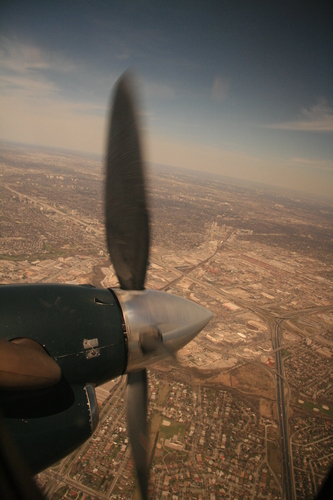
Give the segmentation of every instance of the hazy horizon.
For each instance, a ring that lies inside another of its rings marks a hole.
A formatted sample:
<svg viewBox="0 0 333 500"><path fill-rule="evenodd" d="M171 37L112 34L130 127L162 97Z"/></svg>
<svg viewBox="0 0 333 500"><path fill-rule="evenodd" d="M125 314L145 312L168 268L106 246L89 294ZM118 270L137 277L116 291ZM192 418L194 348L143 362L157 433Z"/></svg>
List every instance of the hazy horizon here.
<svg viewBox="0 0 333 500"><path fill-rule="evenodd" d="M313 202L326 205L333 206L333 196L328 196L318 195L291 188L269 184L256 180L250 180L229 176L219 172L209 172L198 169L183 167L178 167L161 163L146 162L148 169L148 176L151 169L164 169L171 173L180 174L187 174L191 176L195 176L199 175L206 179L213 178L211 179L222 181L227 184L231 184L248 187L251 189L265 190L266 194L272 193L284 196L296 197L305 202ZM58 154L80 156L85 158L89 157L100 163L103 170L104 154L92 153L87 153L64 148L56 148L49 146L38 145L32 144L18 143L11 141L4 141L0 140L0 155L1 153L1 145L5 145L5 147L25 149L25 148L36 151L46 151L52 154Z"/></svg>

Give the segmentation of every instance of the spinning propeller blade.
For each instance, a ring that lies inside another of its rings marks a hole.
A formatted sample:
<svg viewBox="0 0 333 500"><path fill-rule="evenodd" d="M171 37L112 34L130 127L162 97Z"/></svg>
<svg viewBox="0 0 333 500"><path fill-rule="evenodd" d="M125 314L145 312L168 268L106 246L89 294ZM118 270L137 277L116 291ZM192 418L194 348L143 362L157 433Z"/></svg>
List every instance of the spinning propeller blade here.
<svg viewBox="0 0 333 500"><path fill-rule="evenodd" d="M132 90L130 75L126 72L118 81L115 86L113 105L111 111L106 160L106 196L105 205L107 245L121 288L127 290L142 290L144 286L149 249L149 228L148 213L146 201L145 184L137 115Z"/></svg>
<svg viewBox="0 0 333 500"><path fill-rule="evenodd" d="M144 290L149 250L149 220L146 197L144 169L142 158L138 121L130 76L127 71L116 83L111 111L106 160L106 196L105 207L107 244L111 259L121 287L113 290L117 297L122 310L126 330L128 355L126 372L127 376L126 403L127 426L142 497L144 499L148 498L148 480L149 476L147 448L148 443L147 428L147 376L146 367L150 364L171 356L175 362L175 353L196 336L212 317L211 313L199 305L187 300L164 292Z"/></svg>
<svg viewBox="0 0 333 500"><path fill-rule="evenodd" d="M126 72L116 83L111 111L106 160L106 186L105 207L107 244L111 259L122 290L140 290L144 288L149 249L149 220L146 200L145 183L137 116L133 94L130 75ZM147 433L147 376L146 369L127 374L126 405L127 425L142 496L145 500L148 494Z"/></svg>

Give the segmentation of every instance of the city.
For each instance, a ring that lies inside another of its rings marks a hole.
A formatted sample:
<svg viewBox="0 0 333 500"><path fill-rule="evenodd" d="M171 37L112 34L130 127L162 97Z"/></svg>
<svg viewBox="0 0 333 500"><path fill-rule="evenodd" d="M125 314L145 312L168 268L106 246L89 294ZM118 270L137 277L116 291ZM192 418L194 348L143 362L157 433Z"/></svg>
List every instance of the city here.
<svg viewBox="0 0 333 500"><path fill-rule="evenodd" d="M300 199L297 194L267 190L262 186L238 185L222 178L159 166L150 169L149 202L152 215L152 245L146 287L177 294L206 306L214 315L207 328L178 354L179 364L152 367L149 374L150 476L150 498L241 498L304 499L314 496L333 461L333 295L332 276L333 208L323 203ZM103 212L103 171L99 159L44 150L17 148L2 144L0 151L0 269L1 283L68 283L110 287L118 286L117 278L109 261L105 242ZM54 467L38 475L36 480L48 498L133 498L138 494L124 414L124 379L118 379L96 389L100 410L100 423L91 440Z"/></svg>

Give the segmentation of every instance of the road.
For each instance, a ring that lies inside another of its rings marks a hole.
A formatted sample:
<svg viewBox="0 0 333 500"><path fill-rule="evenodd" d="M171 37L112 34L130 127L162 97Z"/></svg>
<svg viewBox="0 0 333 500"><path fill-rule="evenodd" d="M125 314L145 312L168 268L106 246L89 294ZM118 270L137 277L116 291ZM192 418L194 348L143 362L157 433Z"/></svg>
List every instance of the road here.
<svg viewBox="0 0 333 500"><path fill-rule="evenodd" d="M185 277L189 280L228 298L241 307L250 311L266 322L270 326L272 334L272 349L269 354L275 355L276 365L277 408L281 440L282 466L282 495L284 500L295 500L295 486L290 446L288 419L288 406L285 401L285 382L283 368L282 353L282 349L286 347L281 345L282 337L282 331L281 326L284 321L296 317L318 312L323 312L331 309L331 306L317 306L288 313L281 317L277 316L271 312L253 304L247 300L237 298L217 286L200 280L191 276L192 271L210 261L222 247L231 234L229 234L226 240L222 242L217 247L214 253L165 285L160 289L165 290ZM192 457L194 461L194 454L199 438L193 442ZM160 266L165 264L159 261Z"/></svg>
<svg viewBox="0 0 333 500"><path fill-rule="evenodd" d="M275 323L272 339L273 349L278 349L275 353L276 367L277 375L276 379L277 387L277 407L281 441L282 463L282 469L283 473L282 476L283 498L287 500L294 500L294 478L292 472L292 468L290 454L290 445L288 423L288 414L286 410L284 394L284 382L283 373L282 354L280 349L281 345L280 330L281 324L284 320L284 318L278 318Z"/></svg>
<svg viewBox="0 0 333 500"><path fill-rule="evenodd" d="M275 318L272 333L272 345L275 355L277 378L276 376L277 392L277 406L281 441L282 465L283 498L287 500L295 500L295 489L293 469L291 457L288 421L288 405L286 407L284 390L285 388L285 382L283 370L282 352L281 345L282 323L286 320L297 317L330 310L331 306L317 306L288 313L281 317Z"/></svg>
<svg viewBox="0 0 333 500"><path fill-rule="evenodd" d="M98 236L103 238L104 232L103 226L97 227L88 222L85 222L82 218L76 217L56 208L56 207L52 206L41 200L37 197L33 196L29 196L18 191L14 189L9 185L4 183L3 186L5 188L9 191L19 196L21 196L37 204L44 209L51 211L56 213L67 221L70 220L76 223L81 226L88 228Z"/></svg>
<svg viewBox="0 0 333 500"><path fill-rule="evenodd" d="M214 252L205 259L201 261L197 264L189 267L185 272L180 272L180 275L159 289L159 291L166 291L173 285L182 280L185 276L190 278L193 281L197 281L201 284L201 280L196 280L190 276L189 276L193 271L207 263L214 258L217 253L222 250L223 245L224 245L233 233L233 231L231 231L224 240L223 240L218 244ZM176 269L169 267L164 264L164 262L155 260L154 262L171 270L174 272Z"/></svg>

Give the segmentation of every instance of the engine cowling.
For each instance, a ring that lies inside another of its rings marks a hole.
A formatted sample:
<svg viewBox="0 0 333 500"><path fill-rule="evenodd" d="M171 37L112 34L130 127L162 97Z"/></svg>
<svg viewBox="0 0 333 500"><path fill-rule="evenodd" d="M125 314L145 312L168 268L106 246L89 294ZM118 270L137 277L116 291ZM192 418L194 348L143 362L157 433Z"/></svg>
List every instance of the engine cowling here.
<svg viewBox="0 0 333 500"><path fill-rule="evenodd" d="M63 379L55 386L50 388L31 391L3 391L1 408L7 430L11 433L12 439L29 465L31 472L35 474L50 466L73 451L90 437L98 425L98 409L94 386L90 385L70 385Z"/></svg>

